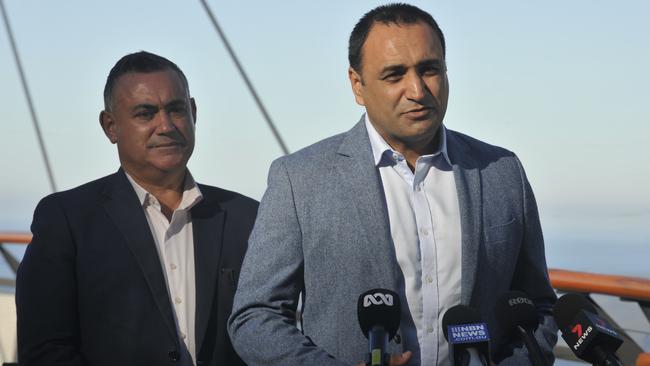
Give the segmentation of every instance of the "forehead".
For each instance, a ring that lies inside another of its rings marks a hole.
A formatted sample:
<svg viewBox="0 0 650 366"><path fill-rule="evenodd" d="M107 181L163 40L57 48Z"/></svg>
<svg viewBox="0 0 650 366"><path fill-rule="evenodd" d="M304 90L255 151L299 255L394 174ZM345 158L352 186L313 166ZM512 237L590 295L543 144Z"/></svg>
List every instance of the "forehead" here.
<svg viewBox="0 0 650 366"><path fill-rule="evenodd" d="M174 70L164 70L147 73L130 72L120 76L117 80L113 91L116 102L128 100L147 101L178 99L186 98L188 93L180 76Z"/></svg>
<svg viewBox="0 0 650 366"><path fill-rule="evenodd" d="M362 59L363 69L367 65L375 65L379 63L395 63L400 64L412 62L416 63L424 59L430 58L435 59L444 60L444 56L440 40L431 26L423 22L418 22L410 24L398 23L399 24L392 23L386 24L379 22L375 22L372 27L362 48Z"/></svg>

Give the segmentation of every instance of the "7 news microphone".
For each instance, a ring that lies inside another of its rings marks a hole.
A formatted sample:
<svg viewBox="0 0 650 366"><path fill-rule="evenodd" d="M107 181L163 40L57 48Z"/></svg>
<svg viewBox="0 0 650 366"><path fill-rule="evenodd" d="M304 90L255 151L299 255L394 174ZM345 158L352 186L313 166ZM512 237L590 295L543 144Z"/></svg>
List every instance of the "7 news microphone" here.
<svg viewBox="0 0 650 366"><path fill-rule="evenodd" d="M623 365L614 353L624 341L608 322L598 316L598 312L591 302L582 295L569 293L559 298L554 308L554 317L564 339L570 348L577 357L598 366L619 366Z"/></svg>
<svg viewBox="0 0 650 366"><path fill-rule="evenodd" d="M496 320L505 335L515 333L517 337L523 340L528 351L530 361L535 366L544 366L551 365L543 354L534 334L539 324L536 308L532 300L524 293L520 291L509 291L500 296L496 304Z"/></svg>
<svg viewBox="0 0 650 366"><path fill-rule="evenodd" d="M389 362L390 356L388 352L388 346L389 342L395 335L399 327L401 314L400 301L398 294L390 290L384 289L372 289L360 295L357 306L358 316L360 326L363 333L369 341L369 353L367 365L374 366L387 366Z"/></svg>
<svg viewBox="0 0 650 366"><path fill-rule="evenodd" d="M444 335L449 344L449 358L452 366L472 366L476 365L485 366L490 365L489 342L489 335L487 324L483 322L478 311L468 306L462 305L457 305L447 310L443 317L442 323Z"/></svg>

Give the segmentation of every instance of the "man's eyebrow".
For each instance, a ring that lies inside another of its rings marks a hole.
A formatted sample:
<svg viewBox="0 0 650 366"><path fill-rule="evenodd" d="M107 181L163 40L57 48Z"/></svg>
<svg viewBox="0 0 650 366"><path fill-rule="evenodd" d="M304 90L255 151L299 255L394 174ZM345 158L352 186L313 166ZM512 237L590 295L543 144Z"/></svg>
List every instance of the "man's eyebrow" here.
<svg viewBox="0 0 650 366"><path fill-rule="evenodd" d="M381 70L380 75L384 75L388 73L395 72L403 72L406 68L405 66L400 64L395 64L397 65L389 65L385 67Z"/></svg>
<svg viewBox="0 0 650 366"><path fill-rule="evenodd" d="M140 109L157 110L158 108L156 105L144 103L143 103L135 105L132 109L132 111L135 111Z"/></svg>
<svg viewBox="0 0 650 366"><path fill-rule="evenodd" d="M185 106L186 104L186 100L182 99L176 99L166 103L165 108L170 107Z"/></svg>
<svg viewBox="0 0 650 366"><path fill-rule="evenodd" d="M443 63L441 60L436 58L437 59L427 59L420 62L419 62L417 66L420 67L432 67L430 66L437 67L442 67Z"/></svg>

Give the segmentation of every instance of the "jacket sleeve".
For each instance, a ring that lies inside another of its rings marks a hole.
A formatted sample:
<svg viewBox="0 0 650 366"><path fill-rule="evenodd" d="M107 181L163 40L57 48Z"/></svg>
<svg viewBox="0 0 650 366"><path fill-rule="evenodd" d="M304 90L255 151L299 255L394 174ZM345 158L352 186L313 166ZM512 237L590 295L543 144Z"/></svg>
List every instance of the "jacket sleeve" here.
<svg viewBox="0 0 650 366"><path fill-rule="evenodd" d="M524 228L523 240L511 286L513 290L523 291L532 299L536 306L540 323L535 333L535 337L548 363L553 365L554 359L553 349L557 341L557 335L558 329L552 316L552 311L556 296L550 284L545 256L544 243L537 205L532 190L520 161L516 159L521 179L523 192ZM518 343L508 345L503 348L510 348L506 353L512 352L512 356L503 359L499 365L531 365L526 347Z"/></svg>
<svg viewBox="0 0 650 366"><path fill-rule="evenodd" d="M302 234L294 200L291 180L283 160L279 159L273 162L270 169L267 189L261 202L256 222L250 238L248 250L243 263L233 307L233 312L229 320L229 331L235 350L249 366L311 365L340 366L344 365L315 344L296 327L296 311L299 295L303 287L303 269Z"/></svg>
<svg viewBox="0 0 650 366"><path fill-rule="evenodd" d="M75 269L75 261L76 251L65 212L58 201L56 195L51 195L42 200L36 208L31 228L33 236L18 270L16 282L16 296L18 343L18 358L21 365L55 365L78 366L83 364L79 349L80 342L77 303L77 291Z"/></svg>

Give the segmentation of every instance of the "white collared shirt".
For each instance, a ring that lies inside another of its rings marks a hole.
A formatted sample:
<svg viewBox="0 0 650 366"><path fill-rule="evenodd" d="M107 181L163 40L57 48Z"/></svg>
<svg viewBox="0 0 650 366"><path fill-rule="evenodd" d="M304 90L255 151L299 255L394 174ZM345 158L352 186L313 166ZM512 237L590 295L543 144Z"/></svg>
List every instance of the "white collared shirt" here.
<svg viewBox="0 0 650 366"><path fill-rule="evenodd" d="M447 152L446 129L441 125L439 132L439 150L433 154L420 156L416 161L415 172L411 171L403 155L394 149L379 135L366 114L365 121L376 165L380 174L387 204L391 235L395 248L397 260L404 277L404 288L397 289L402 299L402 316L400 330L404 350L414 351L409 365L448 365L448 345L442 330L442 317L449 308L460 303L461 289L461 232L459 206L452 165Z"/></svg>
<svg viewBox="0 0 650 366"><path fill-rule="evenodd" d="M178 335L182 340L187 352L181 352L180 365L193 365L196 359L195 318L195 312L196 292L193 230L190 209L200 201L203 197L189 170L186 175L181 202L169 221L162 212L160 203L156 198L133 180L131 176L127 176L135 191L142 206L149 225L164 272L171 304L174 311Z"/></svg>

